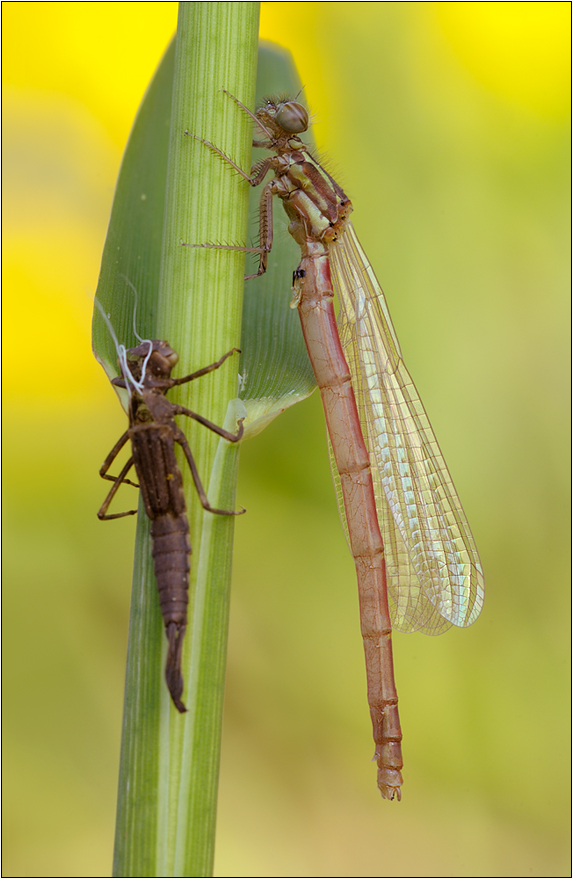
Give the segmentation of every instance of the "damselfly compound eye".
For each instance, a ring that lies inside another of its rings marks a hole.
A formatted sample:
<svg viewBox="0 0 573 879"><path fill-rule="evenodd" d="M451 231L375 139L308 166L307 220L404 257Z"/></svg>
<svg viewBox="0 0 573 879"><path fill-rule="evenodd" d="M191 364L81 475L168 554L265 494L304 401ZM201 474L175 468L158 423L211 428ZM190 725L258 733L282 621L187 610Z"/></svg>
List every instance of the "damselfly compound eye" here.
<svg viewBox="0 0 573 879"><path fill-rule="evenodd" d="M300 104L293 101L289 101L281 106L278 110L275 117L276 121L285 132L295 134L301 133L307 130L309 123L309 118L306 109Z"/></svg>

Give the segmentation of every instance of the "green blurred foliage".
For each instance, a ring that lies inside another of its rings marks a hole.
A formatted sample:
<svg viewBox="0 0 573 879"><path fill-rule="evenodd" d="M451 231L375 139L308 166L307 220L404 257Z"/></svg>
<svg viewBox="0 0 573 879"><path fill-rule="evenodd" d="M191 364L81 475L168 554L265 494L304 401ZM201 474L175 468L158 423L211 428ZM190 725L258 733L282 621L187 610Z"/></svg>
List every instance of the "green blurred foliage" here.
<svg viewBox="0 0 573 879"><path fill-rule="evenodd" d="M531 99L505 75L520 51L535 66L541 42L503 43L498 54L478 27L457 31L442 7L491 7L517 26L527 5L559 16L568 4L263 4L262 34L292 48L317 122L315 134L332 170L353 199L355 226L385 290L406 361L425 404L474 531L486 574L486 606L475 627L436 638L395 636L396 667L404 735L404 797L401 803L382 803L376 788L352 561L343 540L330 479L318 396L286 412L242 450L238 500L249 512L237 524L216 873L223 876L554 876L569 875L569 583L568 460L569 210L567 101L555 102L561 81L546 81L547 104ZM124 415L89 349L90 303L120 154L114 118L128 127L135 109L130 98L121 109L111 69L81 97L48 67L32 86L8 65L6 217L5 614L5 875L105 876L111 860L134 523L98 523L95 514L106 491L96 470L124 426ZM73 16L92 15L122 37L122 64L132 71L142 50L130 29L131 4L46 4L60 22L49 42L53 65L79 40L105 44L107 29L95 32ZM136 4L148 56L133 90L141 94L170 34L153 19L162 4ZM40 19L6 18L10 41L41 60ZM546 56L562 50L548 38ZM78 83L79 55L69 67Z"/></svg>

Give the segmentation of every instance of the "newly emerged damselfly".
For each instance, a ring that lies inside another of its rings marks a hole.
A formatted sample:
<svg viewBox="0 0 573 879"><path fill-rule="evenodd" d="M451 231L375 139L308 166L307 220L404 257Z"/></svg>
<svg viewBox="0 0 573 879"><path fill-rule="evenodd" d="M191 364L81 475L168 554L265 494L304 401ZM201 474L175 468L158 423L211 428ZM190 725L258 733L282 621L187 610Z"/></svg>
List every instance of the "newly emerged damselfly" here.
<svg viewBox="0 0 573 879"><path fill-rule="evenodd" d="M210 142L197 138L235 168L252 187L261 184L269 171L274 175L263 187L260 202L259 247L231 248L259 254L258 276L264 273L273 242L272 197L280 197L290 222L289 230L301 249L301 261L293 276L294 297L291 306L298 309L307 349L321 394L330 440L335 478L357 572L361 626L366 662L368 696L378 768L378 785L384 798L401 798L401 732L393 667L391 629L439 634L452 625L464 627L474 622L482 609L484 593L482 568L470 528L421 401L403 361L384 295L350 222L352 204L341 188L312 155L300 137L310 123L306 108L296 100L266 100L254 114L233 98L252 118L262 134L252 144L273 151L247 173ZM335 292L340 300L338 327L333 303Z"/></svg>

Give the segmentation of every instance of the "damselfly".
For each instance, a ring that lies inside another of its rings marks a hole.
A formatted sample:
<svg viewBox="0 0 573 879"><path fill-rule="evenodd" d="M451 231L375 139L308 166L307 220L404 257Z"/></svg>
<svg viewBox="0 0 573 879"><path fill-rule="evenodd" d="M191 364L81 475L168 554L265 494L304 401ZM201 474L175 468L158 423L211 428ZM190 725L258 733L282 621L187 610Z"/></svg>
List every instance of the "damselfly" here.
<svg viewBox="0 0 573 879"><path fill-rule="evenodd" d="M366 660L368 695L378 767L378 784L383 797L399 799L402 780L401 734L393 669L391 629L439 634L452 625L464 627L474 622L481 610L484 594L482 569L470 528L426 414L404 362L382 290L349 221L353 206L342 189L314 158L300 136L310 125L307 111L297 100L267 100L254 114L233 98L253 119L263 135L252 144L273 151L247 173L207 140L202 142L232 165L252 187L261 184L270 170L274 176L262 187L258 248L232 248L260 254L256 276L264 273L273 239L272 199L279 196L290 220L289 231L301 248L302 261L294 273L293 307L297 307L309 355L321 393L331 445L334 472L357 572L362 633ZM340 301L338 329L333 304L334 292Z"/></svg>

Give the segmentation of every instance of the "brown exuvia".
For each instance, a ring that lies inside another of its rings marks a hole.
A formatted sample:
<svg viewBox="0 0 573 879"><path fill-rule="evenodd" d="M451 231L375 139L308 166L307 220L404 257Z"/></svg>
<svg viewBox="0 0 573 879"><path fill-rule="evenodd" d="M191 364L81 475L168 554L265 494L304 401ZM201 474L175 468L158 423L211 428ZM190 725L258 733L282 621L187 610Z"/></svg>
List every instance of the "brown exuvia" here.
<svg viewBox="0 0 573 879"><path fill-rule="evenodd" d="M168 400L165 393L173 387L191 381L219 368L225 360L240 349L234 348L214 363L182 378L171 378L171 371L178 360L178 354L164 340L144 341L136 347L127 350L122 366L123 377L113 378L112 384L130 390L129 427L112 449L100 469L100 476L114 483L98 514L100 520L114 519L136 514L136 510L107 515L107 510L121 483L140 487L147 515L151 521L152 552L162 614L169 644L165 672L166 681L173 702L180 713L187 711L182 701L183 681L181 670L181 652L186 627L191 546L181 474L175 455L175 442L180 445L188 462L199 498L205 510L222 515L235 515L245 512L216 509L210 505L203 487L186 437L175 421L175 415L187 415L232 443L239 441L243 433L243 419L239 420L237 434L229 432L196 413ZM131 440L132 454L117 477L109 475L108 470L127 440ZM125 478L134 465L140 485Z"/></svg>

